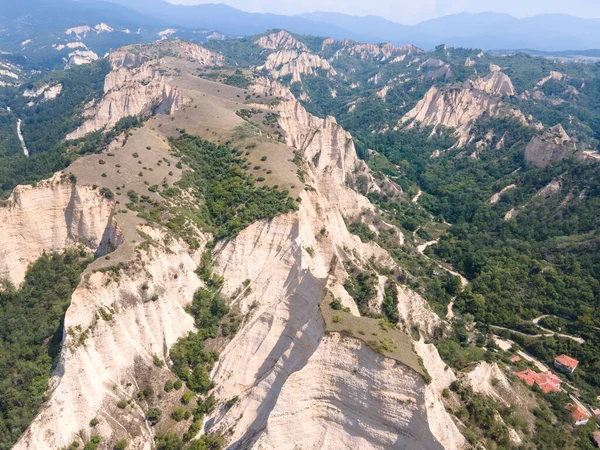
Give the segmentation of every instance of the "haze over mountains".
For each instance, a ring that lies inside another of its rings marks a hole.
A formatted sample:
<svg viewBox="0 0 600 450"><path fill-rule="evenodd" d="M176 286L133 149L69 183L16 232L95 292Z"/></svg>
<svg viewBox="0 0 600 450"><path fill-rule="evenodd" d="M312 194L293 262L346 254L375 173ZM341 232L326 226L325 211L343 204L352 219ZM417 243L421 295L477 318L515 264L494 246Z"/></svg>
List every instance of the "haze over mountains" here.
<svg viewBox="0 0 600 450"><path fill-rule="evenodd" d="M413 26L402 25L376 16L357 17L338 13L318 12L304 14L300 16L288 16L272 14L249 13L221 4L206 4L194 6L174 5L162 0L109 0L170 22L177 26L214 29L229 35L247 35L261 32L266 29L283 28L296 33L330 36L337 39L347 38L369 42L389 41L398 45L409 43L425 48L432 48L440 44L486 49L527 49L549 51L582 50L600 47L600 19L583 19L561 14L541 15L520 19L505 14L493 13L470 14L466 13L446 16L426 21Z"/></svg>
<svg viewBox="0 0 600 450"><path fill-rule="evenodd" d="M3 36L4 46L17 45L26 40L32 32L54 32L89 22L108 23L115 27L135 31L140 30L140 37L130 41L148 41L147 33L154 36L159 29L176 28L182 33L200 30L214 30L229 37L239 37L258 34L270 29L285 29L294 33L354 40L373 43L390 42L396 45L412 44L425 49L431 49L441 44L457 47L478 48L486 50L529 50L550 52L587 50L600 48L600 19L584 19L561 14L541 15L520 19L505 14L493 13L468 14L463 13L441 17L410 26L393 22L379 16L366 16L362 17L330 12L315 12L292 16L246 12L223 4L175 5L163 0L27 0L19 2L0 0L0 31ZM125 43L115 42L114 48Z"/></svg>

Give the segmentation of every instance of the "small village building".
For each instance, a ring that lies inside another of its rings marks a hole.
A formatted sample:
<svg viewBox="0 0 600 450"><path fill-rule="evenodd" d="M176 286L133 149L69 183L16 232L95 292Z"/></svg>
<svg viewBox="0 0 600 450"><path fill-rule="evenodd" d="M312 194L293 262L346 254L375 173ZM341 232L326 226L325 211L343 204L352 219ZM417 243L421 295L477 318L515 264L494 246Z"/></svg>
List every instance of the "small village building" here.
<svg viewBox="0 0 600 450"><path fill-rule="evenodd" d="M528 369L527 370L514 374L519 378L526 382L529 386L533 386L535 384L546 394L553 392L560 392L561 388L560 387L562 380L551 372L537 373L534 370Z"/></svg>
<svg viewBox="0 0 600 450"><path fill-rule="evenodd" d="M573 373L578 365L580 361L563 354L555 358L554 363L555 367L559 370L569 373Z"/></svg>
<svg viewBox="0 0 600 450"><path fill-rule="evenodd" d="M576 404L570 403L566 405L566 409L570 412L574 422L576 426L579 426L587 424L591 416L580 406Z"/></svg>
<svg viewBox="0 0 600 450"><path fill-rule="evenodd" d="M516 355L511 358L510 359L511 362L516 363L520 362L521 360L521 358L517 355Z"/></svg>

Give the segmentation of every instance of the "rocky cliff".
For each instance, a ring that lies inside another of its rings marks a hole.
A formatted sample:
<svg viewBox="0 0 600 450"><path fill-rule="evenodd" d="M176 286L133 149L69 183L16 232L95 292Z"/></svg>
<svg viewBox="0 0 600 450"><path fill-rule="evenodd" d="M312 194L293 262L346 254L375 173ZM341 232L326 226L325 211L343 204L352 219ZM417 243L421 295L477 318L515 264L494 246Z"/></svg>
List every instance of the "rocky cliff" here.
<svg viewBox="0 0 600 450"><path fill-rule="evenodd" d="M470 81L472 87L465 87L464 85L441 88L433 86L417 104L414 108L407 113L399 122L399 126L405 126L408 122L411 126L432 127L436 128L441 126L455 129L455 136L458 140L457 146L463 146L472 140L470 134L473 124L482 117L514 116L526 124L526 119L520 111L506 106L500 101L499 97L504 95L508 96L516 94L510 78L499 70L495 70L483 78L475 78Z"/></svg>
<svg viewBox="0 0 600 450"><path fill-rule="evenodd" d="M179 58L190 59L202 66L222 65L224 57L194 44L177 40L163 42L158 46L134 46L115 52L108 57L113 69L105 78L104 97L96 104L91 105L84 113L89 119L67 136L67 139L78 139L91 132L112 127L122 118L130 116L148 116L156 112L166 114L171 114L183 107L187 100L180 90L170 84L169 77L163 74L157 67L162 54L171 54Z"/></svg>
<svg viewBox="0 0 600 450"><path fill-rule="evenodd" d="M212 252L214 272L225 279L222 291L243 318L241 328L230 342L224 342L220 358L211 375L215 385L213 392L221 403L236 398L229 407L219 406L206 422L206 431L221 433L231 449L359 448L462 449L466 443L441 403L441 392L453 379L433 347L420 342L411 343L396 360L375 351L359 333L327 332L321 304L327 291L338 297L353 311L352 320L363 326L353 299L344 288L349 266L361 268L397 266L389 254L375 243L365 243L350 233L345 223L364 213L379 214L368 199L351 188L357 176L366 176L373 190L382 189L357 156L351 136L332 117L318 118L308 113L285 88L270 79L258 79L266 82L253 88L257 92L281 95L282 100L271 106L286 145L294 150L308 187L300 193L299 210L254 223L229 240L219 242ZM184 311L201 282L195 272L208 236L200 233L200 249L192 250L160 226L142 228L147 243L121 242L132 250L119 266L93 265L85 273L65 317L64 345L45 405L15 448L40 449L62 447L89 434L91 418L100 418L97 430L108 447L124 437L132 449L151 449L154 434L167 428L149 427L143 416L148 404L134 396L144 384L151 384L157 393L172 375L167 368L154 364L154 359L169 362L169 349L177 339L193 329L193 319ZM10 217L3 229L17 250L0 254L0 267L7 267L23 253L31 260L42 251L63 248L81 242L95 250L104 247L102 236L113 235L118 226L110 214L116 206L88 187L65 183L61 196L45 189L58 181L50 181L34 187L20 188L15 193L28 192L31 198L27 209L19 198L0 210L0 217ZM106 81L106 96L94 111L108 111L121 105L113 95L140 95L145 104L146 82L159 83L156 68L139 56L121 54ZM400 286L398 313L407 322L428 334L442 323L424 301L405 286ZM167 412L179 403L180 393L154 400ZM22 232L28 226L44 229L33 250L27 250L31 234ZM435 379L427 385L421 369L410 364L417 359L416 352ZM49 204L55 204L45 215L54 219L52 228L36 220ZM17 281L22 278L23 268L11 275ZM125 408L116 407L122 399L131 403ZM71 202L75 191L83 201ZM76 240L70 237L76 227Z"/></svg>
<svg viewBox="0 0 600 450"><path fill-rule="evenodd" d="M115 205L90 187L79 186L66 176L57 175L51 179L40 183L36 186L22 186L15 189L11 196L0 208L0 239L3 243L0 249L0 278L6 278L16 285L22 284L28 265L38 259L43 252L60 251L78 245L82 245L93 253L104 254L109 252L120 243L118 228L114 220Z"/></svg>
<svg viewBox="0 0 600 450"><path fill-rule="evenodd" d="M308 49L306 45L299 41L288 32L284 30L280 30L279 32L272 33L262 37L256 41L256 44L266 49L277 50L296 50L307 51Z"/></svg>
<svg viewBox="0 0 600 450"><path fill-rule="evenodd" d="M305 51L301 52L293 50L277 51L269 55L264 65L258 68L260 70L267 70L270 76L276 79L292 75L291 81L296 82L301 81L301 75L313 75L320 69L331 75L337 74L330 63L319 56Z"/></svg>
<svg viewBox="0 0 600 450"><path fill-rule="evenodd" d="M529 162L539 167L547 167L550 163L562 160L574 154L576 149L576 144L567 134L561 125L558 125L545 131L542 135L533 137L525 149L525 159Z"/></svg>

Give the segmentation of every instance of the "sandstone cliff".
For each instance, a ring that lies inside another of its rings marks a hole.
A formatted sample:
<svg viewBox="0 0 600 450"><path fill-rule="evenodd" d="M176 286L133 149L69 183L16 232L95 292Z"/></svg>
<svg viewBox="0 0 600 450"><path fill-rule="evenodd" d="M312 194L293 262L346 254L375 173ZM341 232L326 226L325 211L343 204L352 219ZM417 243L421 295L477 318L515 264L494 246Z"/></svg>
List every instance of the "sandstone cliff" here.
<svg viewBox="0 0 600 450"><path fill-rule="evenodd" d="M474 122L483 117L512 116L516 117L524 123L527 123L522 113L518 110L512 109L506 106L498 99L498 95L514 95L514 89L509 78L499 71L495 71L483 79L476 79L471 81L473 88L458 86L446 88L431 87L422 100L400 120L398 126L414 126L418 124L422 127L443 127L455 129L455 136L458 140L457 146L463 146L471 141L470 133Z"/></svg>
<svg viewBox="0 0 600 450"><path fill-rule="evenodd" d="M540 136L534 136L528 145L525 150L525 159L538 167L547 167L550 163L559 161L569 157L576 151L576 145L566 133L560 124L547 130Z"/></svg>
<svg viewBox="0 0 600 450"><path fill-rule="evenodd" d="M168 41L159 47L135 46L118 51L108 56L113 69L105 79L104 91L105 95L98 104L91 106L85 113L89 120L68 135L66 139L78 139L91 132L112 127L121 119L128 116L148 116L156 112L166 114L171 114L180 109L187 101L184 95L176 88L169 83L169 78L161 73L157 66L160 53L168 51L180 58L191 59L201 66L210 65L222 65L223 57L194 44L181 41Z"/></svg>
<svg viewBox="0 0 600 450"><path fill-rule="evenodd" d="M308 52L300 52L293 50L277 51L269 55L264 65L258 68L258 70L267 70L270 76L276 79L291 75L292 77L292 82L300 82L302 75L311 75L316 74L318 69L325 71L328 75L334 75L337 73L330 64L319 56Z"/></svg>
<svg viewBox="0 0 600 450"><path fill-rule="evenodd" d="M307 51L308 49L305 44L299 41L288 32L284 30L279 31L262 37L256 41L256 44L266 49L277 50L294 50Z"/></svg>
<svg viewBox="0 0 600 450"><path fill-rule="evenodd" d="M375 243L364 243L346 229L346 221L367 212L376 216L377 211L368 199L351 188L357 176L369 176L369 168L357 158L352 138L332 117L320 118L310 115L286 89L272 80L262 79L265 83L254 88L258 92L278 93L283 99L273 107L285 143L296 151L308 186L300 195L299 210L251 225L229 240L219 242L213 252L213 270L224 278L223 292L244 318L240 330L224 348L212 375L218 400L238 399L230 409L219 407L206 422L207 431L223 433L229 448L293 449L299 446L324 449L361 448L459 449L466 444L440 400L441 391L453 380L452 371L443 371L444 365L434 348L417 341L414 348L436 379L427 386L421 376L407 365L377 353L360 339L336 333L327 335L319 304L327 290L344 299L356 316L359 312L343 286L348 274L347 263L362 268L396 266L392 257ZM201 234L201 248L194 251L160 228L143 228L150 244L137 249L120 268L98 271L91 267L75 292L65 319L64 346L48 397L38 416L15 448L44 449L69 445L95 416L101 418L98 430L107 445L125 437L132 449L150 449L155 431L143 420L144 404L135 399L135 394L145 382L159 390L171 373L153 364L154 355L166 362L173 342L193 328L192 319L184 309L201 283L195 273L207 236ZM81 190L94 196L85 203L106 205L104 216L92 208L70 208L84 215L89 212L99 223L90 234L88 219L76 222L78 240L67 240L72 221L64 220L70 210L65 193L51 214L57 218L50 237L38 241L28 258L53 248L55 233L62 248L90 237L112 235L117 226L111 218L112 204L87 187L69 184L71 190ZM114 93L133 92L147 80L154 80L155 67L136 56L120 55L106 81L107 94L101 105ZM398 313L427 336L441 321L420 297L401 285ZM30 237L22 233L22 220L12 219L6 231L20 250ZM39 201L26 219L40 227L32 215L46 207L43 183L36 187L23 188ZM166 412L178 402L179 396L164 396L159 403ZM0 264L7 266L16 258L16 251L0 256ZM123 411L115 405L121 400L132 400L132 406ZM0 215L20 217L9 204ZM93 249L102 248L102 240L83 242ZM382 189L374 179L370 177L370 189ZM121 245L133 245L129 239Z"/></svg>
<svg viewBox="0 0 600 450"><path fill-rule="evenodd" d="M80 186L63 176L57 175L51 179L40 183L36 187L28 186L17 187L9 198L0 208L0 239L3 243L0 249L0 278L6 278L16 285L22 284L28 265L38 259L44 251L60 251L76 245L82 245L92 252L101 254L109 252L120 243L117 226L113 218L115 205L90 187Z"/></svg>

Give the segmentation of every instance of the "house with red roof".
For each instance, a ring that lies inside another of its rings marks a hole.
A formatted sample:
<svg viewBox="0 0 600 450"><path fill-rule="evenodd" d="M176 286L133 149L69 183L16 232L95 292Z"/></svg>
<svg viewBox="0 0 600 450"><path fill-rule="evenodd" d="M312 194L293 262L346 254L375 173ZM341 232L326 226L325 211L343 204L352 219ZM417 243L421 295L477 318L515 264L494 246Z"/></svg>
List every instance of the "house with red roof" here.
<svg viewBox="0 0 600 450"><path fill-rule="evenodd" d="M536 385L546 394L553 392L561 392L560 384L563 381L551 372L537 373L530 369L524 371L516 373L515 375L524 381L530 386Z"/></svg>
<svg viewBox="0 0 600 450"><path fill-rule="evenodd" d="M565 407L571 414L576 426L584 425L588 423L590 416L585 410L578 405L572 403L568 403Z"/></svg>
<svg viewBox="0 0 600 450"><path fill-rule="evenodd" d="M554 363L555 367L560 370L569 373L573 373L578 365L580 361L563 354L555 358Z"/></svg>
<svg viewBox="0 0 600 450"><path fill-rule="evenodd" d="M511 362L516 363L520 362L521 360L522 359L518 356L516 355L510 358L510 360Z"/></svg>

